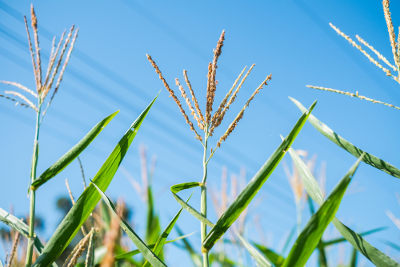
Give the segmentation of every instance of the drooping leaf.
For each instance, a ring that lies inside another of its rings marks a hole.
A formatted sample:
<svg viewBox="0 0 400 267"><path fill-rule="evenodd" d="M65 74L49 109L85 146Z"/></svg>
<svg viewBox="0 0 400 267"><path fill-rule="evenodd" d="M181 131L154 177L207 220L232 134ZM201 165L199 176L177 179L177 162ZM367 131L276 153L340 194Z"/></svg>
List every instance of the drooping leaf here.
<svg viewBox="0 0 400 267"><path fill-rule="evenodd" d="M336 238L331 240L325 241L323 242L323 246L325 247L337 244L343 242L348 241L344 238L342 237L340 238ZM387 227L378 227L380 228L375 228L371 230L359 233L357 234L360 236L364 236L372 234L387 229Z"/></svg>
<svg viewBox="0 0 400 267"><path fill-rule="evenodd" d="M35 267L42 267L47 266L57 258L61 254L71 241L94 209L101 198L101 196L92 183L90 186L86 188L79 198L59 225L54 233L46 245L42 253L34 264ZM102 190L106 190L113 178L117 170L129 148L134 138L144 119L148 113L156 98L155 98L132 124L111 153L93 179L93 182Z"/></svg>
<svg viewBox="0 0 400 267"><path fill-rule="evenodd" d="M356 249L377 266L400 266L400 264L395 261L385 254L373 246L369 243L360 235L342 223L335 217L332 221L335 227L347 241L353 245ZM322 192L317 182L307 166L293 150L289 150L290 155L292 158L303 182L305 189L310 197L317 203L321 205L323 201L323 197Z"/></svg>
<svg viewBox="0 0 400 267"><path fill-rule="evenodd" d="M211 229L203 244L203 248L207 251L209 251L220 237L224 234L246 208L265 182L269 177L285 154L287 150L291 145L306 121L316 103L315 101L308 111L303 114L297 122L289 134L283 141L281 144L264 164L238 196L217 221L216 225Z"/></svg>
<svg viewBox="0 0 400 267"><path fill-rule="evenodd" d="M358 158L358 157L365 152L345 139L335 132L325 124L318 120L315 116L311 115L308 120L318 131L340 147L342 148L354 156ZM363 159L364 162L393 176L400 179L400 170L389 163L384 161L381 159L371 154L366 153ZM293 98L289 97L292 102L304 113L305 107L301 103Z"/></svg>
<svg viewBox="0 0 400 267"><path fill-rule="evenodd" d="M209 262L212 267L214 263L220 263L218 264L222 267L232 267L243 266L243 265L239 263L234 261L227 256L224 252L219 252L215 253L210 253L209 256Z"/></svg>
<svg viewBox="0 0 400 267"><path fill-rule="evenodd" d="M119 218L120 220L120 226L141 252L144 258L152 264L152 266L159 267L167 266L153 253L153 252L136 233L123 218ZM118 216L118 214L115 207L112 202L92 180L92 183L91 183L100 194L103 200L107 205L115 216Z"/></svg>
<svg viewBox="0 0 400 267"><path fill-rule="evenodd" d="M272 266L268 260L253 246L239 234L236 234L236 235L244 247L250 254L257 264L257 266L264 267L270 267Z"/></svg>
<svg viewBox="0 0 400 267"><path fill-rule="evenodd" d="M126 259L131 258L131 257L141 253L140 250L136 249L137 250L127 251L129 252L124 252L115 256L115 259ZM175 242L186 238L194 234L194 232L186 235L183 235L171 240L168 240L164 243L166 244ZM153 249L154 248L156 244L149 244L151 245L146 245L151 249Z"/></svg>
<svg viewBox="0 0 400 267"><path fill-rule="evenodd" d="M59 159L51 166L40 175L31 185L32 191L37 189L46 182L55 176L71 163L75 158L79 156L80 153L86 149L86 148L97 136L105 127L115 116L119 111L116 111L99 122L74 146Z"/></svg>
<svg viewBox="0 0 400 267"><path fill-rule="evenodd" d="M267 259L271 261L274 265L274 266L278 267L282 266L282 265L285 260L285 258L273 250L262 245L253 242L257 249L261 251Z"/></svg>
<svg viewBox="0 0 400 267"><path fill-rule="evenodd" d="M326 201L324 201L318 210L311 218L301 233L300 233L283 265L284 267L293 266L304 266L319 243L322 236L325 230L334 217L338 209L345 192L361 160L362 156L361 156L339 183L328 197Z"/></svg>
<svg viewBox="0 0 400 267"><path fill-rule="evenodd" d="M29 238L29 226L26 224L21 220L1 208L0 209L0 221L1 221L8 225L16 231L18 232L27 238ZM37 236L36 236L34 240L34 245L38 252L41 253L43 249L43 245Z"/></svg>
<svg viewBox="0 0 400 267"><path fill-rule="evenodd" d="M210 221L194 208L177 195L178 192L187 189L199 186L201 186L201 183L197 182L186 182L188 183L183 183L172 186L171 187L171 193L172 191L174 197L180 205L192 215L199 220L209 226L212 227L215 225Z"/></svg>

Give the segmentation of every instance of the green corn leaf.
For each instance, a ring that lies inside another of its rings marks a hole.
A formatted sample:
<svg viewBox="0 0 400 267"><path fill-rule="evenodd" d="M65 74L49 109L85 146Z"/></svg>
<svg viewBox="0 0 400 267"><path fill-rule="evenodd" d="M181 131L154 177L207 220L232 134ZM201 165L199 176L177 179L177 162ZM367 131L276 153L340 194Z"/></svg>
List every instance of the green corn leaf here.
<svg viewBox="0 0 400 267"><path fill-rule="evenodd" d="M197 182L186 182L188 183L183 183L172 186L171 187L171 193L172 191L174 197L179 204L192 215L199 220L209 226L212 227L215 225L210 221L194 208L177 195L178 192L187 189L199 186L201 186L201 183Z"/></svg>
<svg viewBox="0 0 400 267"><path fill-rule="evenodd" d="M13 215L4 210L0 208L0 221L1 221L8 225L16 231L17 231L21 234L27 238L29 238L29 226L19 219ZM40 252L41 254L44 247L40 240L39 239L35 234L34 242L34 246L40 255ZM54 261L52 264L53 267L57 267L58 266Z"/></svg>
<svg viewBox="0 0 400 267"><path fill-rule="evenodd" d="M32 191L37 189L46 182L55 176L71 163L75 158L79 156L79 155L97 136L105 127L115 116L119 111L116 111L102 120L93 127L81 140L59 159L51 166L40 175L31 185Z"/></svg>
<svg viewBox="0 0 400 267"><path fill-rule="evenodd" d="M321 244L323 244L323 241L321 237L320 241L317 246L318 252L318 257L319 267L328 267L326 251L325 252L325 247Z"/></svg>
<svg viewBox="0 0 400 267"><path fill-rule="evenodd" d="M262 245L253 242L254 246L263 253L266 258L274 264L274 266L278 267L282 266L282 265L285 260L285 258L273 250Z"/></svg>
<svg viewBox="0 0 400 267"><path fill-rule="evenodd" d="M131 257L141 253L140 250L136 249L128 252L124 252L119 254L115 256L115 259L119 259L118 260L122 259L126 259L131 258ZM186 238L194 234L194 232L189 234L183 235L171 240L168 240L164 243L166 244L175 242ZM151 245L146 245L151 249L153 249L154 248L156 244L149 244Z"/></svg>
<svg viewBox="0 0 400 267"><path fill-rule="evenodd" d="M349 267L356 267L357 265L358 255L358 251L354 248L353 247L352 254L350 262Z"/></svg>
<svg viewBox="0 0 400 267"><path fill-rule="evenodd" d="M159 217L156 215L154 205L152 189L150 185L150 183L146 189L147 191L147 211L146 230L145 239L147 244L154 243L156 242L161 232L161 227Z"/></svg>
<svg viewBox="0 0 400 267"><path fill-rule="evenodd" d="M101 198L101 196L92 184L84 190L84 191L57 228L55 232L46 245L42 253L33 266L38 267L48 266L52 262L61 254L71 241L94 209ZM147 107L134 122L116 146L102 166L93 179L93 182L102 190L106 190L113 178L117 170L129 148L135 136L143 121L157 97L147 106Z"/></svg>
<svg viewBox="0 0 400 267"><path fill-rule="evenodd" d="M217 263L219 263L219 266L224 267L232 267L243 266L243 265L228 258L226 254L222 252L218 252L220 253L213 253L209 254L209 260L210 266L213 266L214 262Z"/></svg>
<svg viewBox="0 0 400 267"><path fill-rule="evenodd" d="M345 139L335 132L325 124L318 120L315 116L311 115L308 120L312 125L315 128L321 133L333 142L354 156L358 158L359 156L365 152ZM389 163L384 161L381 159L371 154L366 153L363 159L364 162L393 176L400 179L400 170ZM301 103L293 98L289 97L292 102L304 113L305 107Z"/></svg>
<svg viewBox="0 0 400 267"><path fill-rule="evenodd" d="M201 183L199 182L188 182L186 183L182 183L171 186L170 191L171 189L171 192L176 194L177 193L183 190L195 187L201 186Z"/></svg>
<svg viewBox="0 0 400 267"><path fill-rule="evenodd" d="M325 230L334 217L338 209L345 192L357 168L361 162L362 156L361 156L339 183L318 210L311 218L301 233L300 233L282 267L293 266L304 266L316 247L317 247Z"/></svg>
<svg viewBox="0 0 400 267"><path fill-rule="evenodd" d="M360 235L342 223L336 218L333 218L333 223L336 228L347 241L368 259L376 265L379 266L400 266L400 265L388 256L373 246L369 243ZM295 152L296 151L290 149L289 153L293 160L303 182L305 189L310 197L317 203L321 205L323 201L323 197L322 192L317 182L306 165Z"/></svg>
<svg viewBox="0 0 400 267"><path fill-rule="evenodd" d="M26 224L21 220L1 208L0 209L0 220L27 238L29 238L29 226ZM44 247L37 236L35 236L34 243L34 245L38 252L41 253Z"/></svg>
<svg viewBox="0 0 400 267"><path fill-rule="evenodd" d="M172 230L181 213L183 209L182 207L170 222L162 233L159 237L155 245L153 250L154 254L158 256L162 250L162 249L166 242L166 240L168 236ZM148 261L146 261L143 266L149 266L149 265Z"/></svg>
<svg viewBox="0 0 400 267"><path fill-rule="evenodd" d="M346 239L342 237L343 238L338 238L323 242L323 246L325 247L333 245L347 241L346 240ZM364 236L368 235L385 230L388 227L378 227L380 228L375 228L371 230L359 233L357 234L360 236Z"/></svg>
<svg viewBox="0 0 400 267"><path fill-rule="evenodd" d="M291 145L306 121L312 110L316 104L316 102L314 102L308 111L303 114L297 122L292 130L289 134L256 174L240 194L217 221L216 225L211 229L203 244L203 248L208 252L216 242L228 229L246 208L265 182L269 177L285 154L287 150Z"/></svg>
<svg viewBox="0 0 400 267"><path fill-rule="evenodd" d="M270 262L253 246L239 234L236 234L236 235L244 247L250 254L257 264L257 266L264 267L270 267L272 266Z"/></svg>
<svg viewBox="0 0 400 267"><path fill-rule="evenodd" d="M133 242L141 252L144 258L152 264L152 266L158 267L162 266L166 266L153 252L126 222L121 217L120 220L120 226ZM112 202L96 184L92 181L91 183L100 194L103 200L104 201L115 216L118 216L116 209Z"/></svg>
<svg viewBox="0 0 400 267"><path fill-rule="evenodd" d="M111 219L111 215L109 210L103 200L101 200L100 203L101 213L101 217L107 231L108 230L110 229Z"/></svg>

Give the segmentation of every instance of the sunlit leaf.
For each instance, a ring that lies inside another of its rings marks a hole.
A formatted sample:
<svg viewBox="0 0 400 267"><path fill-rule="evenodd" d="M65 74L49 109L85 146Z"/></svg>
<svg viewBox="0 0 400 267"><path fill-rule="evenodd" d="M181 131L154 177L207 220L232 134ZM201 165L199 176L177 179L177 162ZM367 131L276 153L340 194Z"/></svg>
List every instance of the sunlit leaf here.
<svg viewBox="0 0 400 267"><path fill-rule="evenodd" d="M311 115L307 120L321 133L333 142L354 156L358 158L364 153L364 151L354 145L345 139L335 132L325 124L318 120L315 116ZM384 161L381 159L371 154L365 152L365 156L364 155L363 161L368 164L389 174L397 178L400 178L400 170L389 163ZM298 108L303 112L307 109L298 101L293 98L289 97L291 101L295 103Z"/></svg>
<svg viewBox="0 0 400 267"><path fill-rule="evenodd" d="M31 185L32 191L37 189L46 182L55 176L71 163L75 158L79 156L80 153L86 149L86 148L97 136L114 117L119 111L116 111L99 122L74 146L59 159L51 166L40 175Z"/></svg>
<svg viewBox="0 0 400 267"><path fill-rule="evenodd" d="M56 260L72 240L82 225L90 215L101 198L101 196L92 183L91 185L87 187L62 221L46 245L42 253L36 261L33 266L38 267L47 266ZM117 170L128 150L134 138L144 119L148 113L156 98L155 98L140 115L128 129L102 166L93 179L93 182L102 190L106 190L113 178Z"/></svg>
<svg viewBox="0 0 400 267"><path fill-rule="evenodd" d="M144 258L152 264L152 266L159 267L166 266L153 252L136 233L123 218L120 218L120 225L121 227L128 236L138 248L142 254ZM103 200L107 205L116 217L118 214L115 207L112 202L92 180L92 184L100 194Z"/></svg>
<svg viewBox="0 0 400 267"><path fill-rule="evenodd" d="M311 218L296 240L292 248L283 265L284 267L293 266L304 266L315 249L318 245L325 230L335 216L345 192L355 172L361 161L361 156L357 161L334 189L315 214Z"/></svg>
<svg viewBox="0 0 400 267"><path fill-rule="evenodd" d="M360 235L342 223L335 217L332 221L334 225L344 238L349 242L360 252L367 258L377 266L400 266L400 265L388 256L373 246L369 243ZM322 192L317 182L309 169L296 153L294 150L290 149L289 152L293 160L303 182L305 189L310 197L317 203L321 205L323 201L323 197Z"/></svg>
<svg viewBox="0 0 400 267"><path fill-rule="evenodd" d="M314 102L308 111L303 114L297 122L289 134L275 151L255 175L218 220L215 226L210 231L203 244L203 248L208 251L213 247L217 240L223 236L224 234L246 208L272 173L295 139L306 121L312 110L316 104L316 102Z"/></svg>
<svg viewBox="0 0 400 267"><path fill-rule="evenodd" d="M236 234L236 235L244 247L250 254L257 264L257 266L266 267L271 267L272 265L270 263L261 253L239 234Z"/></svg>

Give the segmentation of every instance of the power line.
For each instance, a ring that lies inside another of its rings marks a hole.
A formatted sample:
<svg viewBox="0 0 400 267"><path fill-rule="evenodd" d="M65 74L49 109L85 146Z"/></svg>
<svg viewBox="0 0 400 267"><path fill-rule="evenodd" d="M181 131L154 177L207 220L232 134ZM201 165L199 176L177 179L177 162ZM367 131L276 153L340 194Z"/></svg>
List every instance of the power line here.
<svg viewBox="0 0 400 267"><path fill-rule="evenodd" d="M76 49L75 53L78 57L83 57L82 62L98 72L106 76L110 79L124 87L132 87L143 92L145 92L130 82L124 79L118 74L96 61L86 54ZM116 102L125 106L132 110L133 108L128 101L111 94L102 85L95 81L89 79L81 74L75 69L69 66L68 71L78 80L90 88L96 88L102 94ZM167 131L167 134L178 143L184 143L193 151L192 139L180 134L175 131L173 135L168 133L172 131ZM1 32L6 35L26 50L26 46L21 37L18 37L18 34L9 34L13 30L9 29ZM231 147L225 145L227 149L232 151L232 154L238 155L241 159L245 159L246 162L253 166L259 165L239 151L233 151ZM19 12L3 3L0 3L0 8L4 10L16 19ZM277 199L281 199L282 196L288 197L287 191L282 190L281 188L277 187L270 191L275 191L280 195ZM160 124L165 130L170 128L168 124L158 120L154 120L157 122L155 128L159 128ZM41 32L45 34L47 39L51 38L51 32L41 28ZM171 110L170 106L163 105L166 109ZM217 155L221 158L222 151ZM222 164L217 158L217 163ZM222 155L222 157L226 159L226 156ZM139 112L136 108L135 113ZM5 26L1 25L2 27L6 28ZM170 141L168 138L166 141Z"/></svg>

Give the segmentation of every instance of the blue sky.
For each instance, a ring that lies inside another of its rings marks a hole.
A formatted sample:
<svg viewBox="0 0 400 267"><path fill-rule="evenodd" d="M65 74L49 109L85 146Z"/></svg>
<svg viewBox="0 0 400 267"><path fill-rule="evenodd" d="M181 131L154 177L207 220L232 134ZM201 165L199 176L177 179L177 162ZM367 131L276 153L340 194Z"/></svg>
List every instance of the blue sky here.
<svg viewBox="0 0 400 267"><path fill-rule="evenodd" d="M179 207L167 189L173 184L201 179L202 148L188 128L178 110L144 56L148 52L156 61L172 87L175 77L182 79L182 69L187 69L200 103L204 107L207 66L221 31L225 28L226 38L217 74L218 85L216 99L220 101L244 65L257 64L215 137L222 134L254 89L268 74L272 73L272 81L251 104L239 125L215 155L210 165L209 185L218 189L223 165L227 167L229 173L237 174L245 168L248 181L280 143L280 134L286 135L301 114L287 97L292 96L307 106L318 99L313 114L356 145L396 166L400 166L398 136L400 119L398 111L379 105L306 88L306 83L352 91L400 106L400 87L372 64L328 26L330 21L350 36L359 34L392 61L390 44L380 1L209 1L199 2L177 1L38 1L34 2L38 20L42 51L48 55L51 37L74 24L80 28L79 36L59 92L42 125L38 171L43 171L82 137L97 121L116 110L122 110L81 157L88 177L92 177L129 125L161 88L161 93L140 131L122 165L138 180L140 174L138 148L141 143L147 147L149 155L156 155L158 160L154 181L158 207L164 226ZM400 233L385 214L389 209L400 218L400 204L396 198L400 186L397 179L362 163L338 212L338 217L358 232L388 225L388 230L367 239L393 256L395 252L383 244L383 240L399 241ZM0 162L2 185L0 189L0 206L8 210L12 206L16 214L25 214L28 210L27 190L33 137L34 115L30 110L14 106L4 99L0 99ZM34 84L22 14L29 14L29 2L0 1L0 80L17 81L33 89ZM275 248L295 223L295 212L292 194L281 164L261 190L256 205L250 206L250 216L260 216L265 239ZM356 159L322 136L307 123L292 147L318 155L317 166L327 162L327 190L331 190ZM59 218L54 201L58 196L66 194L64 179L68 177L75 197L82 191L79 167L75 161L62 173L38 191L37 212L46 218L48 229L42 234L46 237L51 234ZM141 229L144 212L139 198L122 173L118 172L107 193L113 197L122 196L134 210L133 222ZM188 233L198 229L196 220L185 214L179 223ZM393 23L399 25L400 3L393 1L391 8ZM261 242L259 233L249 226L248 237ZM331 229L329 236L333 237L338 234ZM289 156L283 159L290 165ZM215 222L215 213L210 215ZM3 85L0 89L10 89Z"/></svg>

